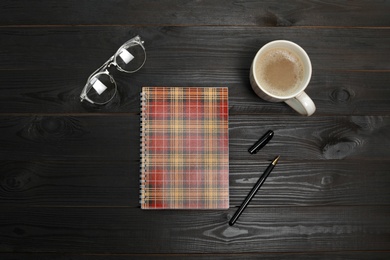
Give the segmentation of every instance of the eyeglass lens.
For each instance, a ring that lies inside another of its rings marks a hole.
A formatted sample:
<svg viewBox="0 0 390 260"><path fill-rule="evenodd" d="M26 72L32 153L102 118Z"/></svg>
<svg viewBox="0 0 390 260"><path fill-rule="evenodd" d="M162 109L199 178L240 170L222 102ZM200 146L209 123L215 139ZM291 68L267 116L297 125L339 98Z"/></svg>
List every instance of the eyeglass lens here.
<svg viewBox="0 0 390 260"><path fill-rule="evenodd" d="M123 70L127 72L134 72L140 69L144 63L145 61L146 56L144 48L139 44L135 43L130 44L132 45L125 45L120 48L117 52L115 56L115 63Z"/></svg>
<svg viewBox="0 0 390 260"><path fill-rule="evenodd" d="M86 87L87 89L87 95L90 100L97 104L104 104L110 101L114 96L116 92L116 84L112 77L109 75L105 73L99 73L95 75L94 75L88 83Z"/></svg>

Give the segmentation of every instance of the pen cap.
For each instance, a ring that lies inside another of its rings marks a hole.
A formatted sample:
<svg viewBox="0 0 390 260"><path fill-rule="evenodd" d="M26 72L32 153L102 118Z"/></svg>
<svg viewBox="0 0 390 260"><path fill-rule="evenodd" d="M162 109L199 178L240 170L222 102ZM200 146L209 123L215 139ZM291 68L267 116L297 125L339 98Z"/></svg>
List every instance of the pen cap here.
<svg viewBox="0 0 390 260"><path fill-rule="evenodd" d="M248 152L251 154L255 154L269 142L272 138L274 134L275 133L271 130L269 130L253 145L248 149Z"/></svg>

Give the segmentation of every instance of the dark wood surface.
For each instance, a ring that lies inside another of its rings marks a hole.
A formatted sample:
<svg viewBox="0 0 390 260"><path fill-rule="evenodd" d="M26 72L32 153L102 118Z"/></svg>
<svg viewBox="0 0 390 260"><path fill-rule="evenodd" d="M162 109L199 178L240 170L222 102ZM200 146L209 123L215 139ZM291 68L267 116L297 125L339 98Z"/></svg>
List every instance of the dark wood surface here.
<svg viewBox="0 0 390 260"><path fill-rule="evenodd" d="M21 1L5 0L0 5L0 259L139 259L159 257L165 259L199 258L234 259L314 259L390 259L390 1L83 1ZM143 211L138 206L139 180L139 95L141 86L227 86L229 90L230 178L230 209L217 211ZM317 105L317 112L311 117L301 117L283 103L269 103L258 98L251 89L248 76L251 62L258 49L266 43L276 39L292 40L306 49L313 63L313 76L307 91ZM79 103L79 95L88 76L115 52L121 44L137 34L144 38L147 55L146 65L136 74L114 73L119 86L119 95L108 105L99 108ZM227 223L271 159L279 153L281 160L251 204L232 228ZM256 155L249 155L247 150L267 129L274 129L275 135L271 142Z"/></svg>

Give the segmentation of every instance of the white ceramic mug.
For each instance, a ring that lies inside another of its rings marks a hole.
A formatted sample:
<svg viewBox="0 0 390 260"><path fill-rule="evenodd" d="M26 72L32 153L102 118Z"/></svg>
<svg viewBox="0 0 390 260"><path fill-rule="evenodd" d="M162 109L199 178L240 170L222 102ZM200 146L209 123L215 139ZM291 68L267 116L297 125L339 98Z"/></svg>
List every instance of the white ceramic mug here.
<svg viewBox="0 0 390 260"><path fill-rule="evenodd" d="M316 108L314 103L310 97L304 92L311 78L312 68L309 57L302 47L292 42L284 40L277 40L268 43L261 48L257 53L252 63L250 73L250 81L252 88L258 96L267 101L276 102L285 102L297 112L303 115L310 116L315 112ZM260 66L258 62L261 57L267 52L273 49L277 49L278 48L287 49L295 54L301 60L303 67L303 74L302 79L299 84L292 93L280 95L271 92L266 89L260 84L259 76L256 72L256 66Z"/></svg>

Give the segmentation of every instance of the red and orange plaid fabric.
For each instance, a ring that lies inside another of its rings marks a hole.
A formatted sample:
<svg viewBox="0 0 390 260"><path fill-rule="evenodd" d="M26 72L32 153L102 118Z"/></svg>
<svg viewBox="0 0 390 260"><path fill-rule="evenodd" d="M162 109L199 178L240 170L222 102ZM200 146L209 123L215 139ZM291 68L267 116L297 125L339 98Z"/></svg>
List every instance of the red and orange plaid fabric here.
<svg viewBox="0 0 390 260"><path fill-rule="evenodd" d="M215 88L143 87L141 97L141 209L227 209L229 205L229 149L228 116L228 88Z"/></svg>

